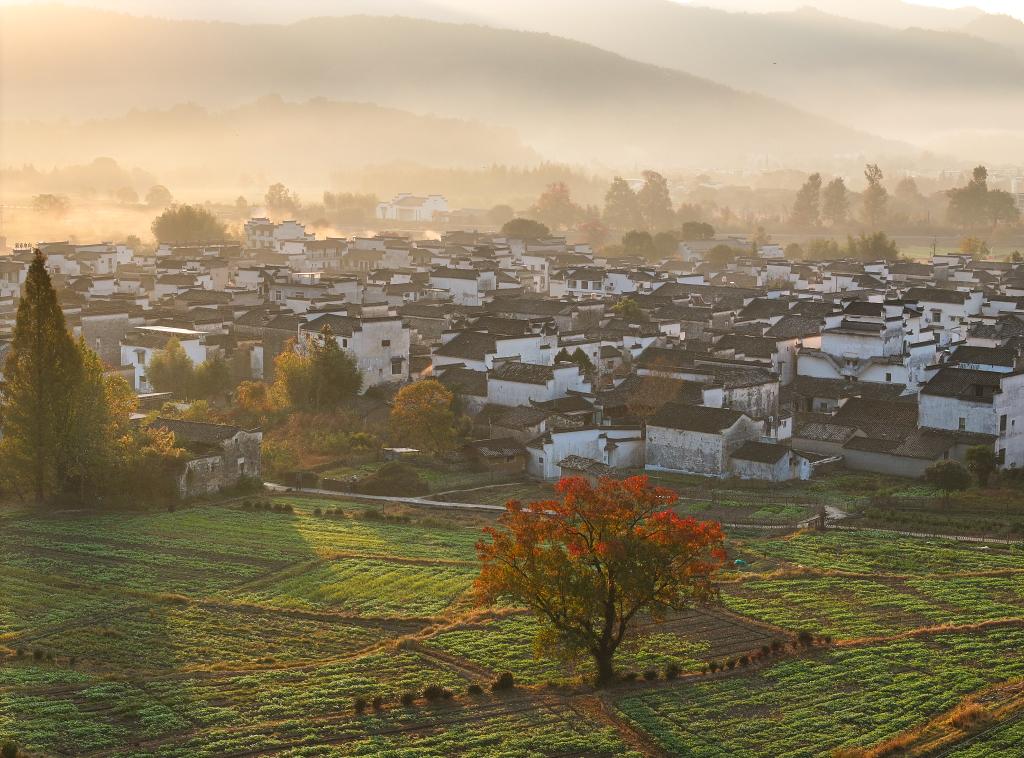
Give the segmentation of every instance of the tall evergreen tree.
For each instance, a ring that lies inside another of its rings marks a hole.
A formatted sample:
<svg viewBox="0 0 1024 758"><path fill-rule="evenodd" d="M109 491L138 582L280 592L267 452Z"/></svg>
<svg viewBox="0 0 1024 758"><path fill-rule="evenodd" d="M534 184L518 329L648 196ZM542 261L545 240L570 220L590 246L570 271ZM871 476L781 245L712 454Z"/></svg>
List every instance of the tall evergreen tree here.
<svg viewBox="0 0 1024 758"><path fill-rule="evenodd" d="M603 221L608 228L620 231L635 229L641 226L642 221L640 215L636 195L627 182L623 178L616 176L612 181L605 196L605 203L603 211Z"/></svg>
<svg viewBox="0 0 1024 758"><path fill-rule="evenodd" d="M825 220L833 226L840 226L846 223L849 210L849 201L847 189L844 181L840 176L830 182L825 188L822 195L822 214Z"/></svg>
<svg viewBox="0 0 1024 758"><path fill-rule="evenodd" d="M329 325L325 325L322 330L320 339L309 340L309 357L311 377L312 405L315 411L333 410L359 393L362 386L362 376L352 356L341 349Z"/></svg>
<svg viewBox="0 0 1024 758"><path fill-rule="evenodd" d="M0 410L3 426L3 437L0 441L0 456L11 480L30 493L36 503L40 504L53 494L65 475L60 469L67 439L72 430L73 400L83 372L81 357L68 331L41 252L36 250L19 303L12 343L5 364Z"/></svg>
<svg viewBox="0 0 1024 758"><path fill-rule="evenodd" d="M675 221L675 217L667 181L664 176L654 171L643 171L644 186L636 193L637 201L642 218L646 227L653 232L661 231L673 228Z"/></svg>
<svg viewBox="0 0 1024 758"><path fill-rule="evenodd" d="M791 214L791 222L794 226L802 228L817 227L820 222L820 209L822 178L820 173L811 174L797 194Z"/></svg>
<svg viewBox="0 0 1024 758"><path fill-rule="evenodd" d="M888 192L882 184L884 177L883 173L877 164L870 164L866 166L864 175L868 185L863 194L863 217L865 222L871 230L877 230L885 220L888 202Z"/></svg>

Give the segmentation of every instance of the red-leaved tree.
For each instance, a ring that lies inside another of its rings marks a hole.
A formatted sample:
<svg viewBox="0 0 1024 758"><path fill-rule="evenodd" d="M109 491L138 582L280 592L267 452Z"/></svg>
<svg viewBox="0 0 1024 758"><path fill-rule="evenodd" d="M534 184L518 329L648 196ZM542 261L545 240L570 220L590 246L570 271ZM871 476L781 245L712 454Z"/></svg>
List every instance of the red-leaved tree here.
<svg viewBox="0 0 1024 758"><path fill-rule="evenodd" d="M537 648L557 651L568 659L590 655L596 666L598 687L614 678L613 657L639 613L661 621L667 612L716 599L713 576L724 560L723 533L718 522L700 522L691 517L682 518L670 509L678 495L665 488L650 486L645 475L620 480L602 479L596 488L580 478L564 478L555 487L563 499L523 504L510 500L497 528L488 528L476 548L483 567L474 587L480 605L504 599L523 603L535 613L541 624Z"/></svg>

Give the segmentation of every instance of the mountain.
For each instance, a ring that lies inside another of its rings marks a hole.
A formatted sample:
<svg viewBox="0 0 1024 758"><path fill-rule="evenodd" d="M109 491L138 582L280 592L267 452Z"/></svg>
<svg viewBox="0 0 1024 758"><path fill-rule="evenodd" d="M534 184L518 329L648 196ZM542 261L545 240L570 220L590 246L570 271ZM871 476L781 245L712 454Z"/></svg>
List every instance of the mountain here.
<svg viewBox="0 0 1024 758"><path fill-rule="evenodd" d="M1016 51L1019 56L1024 56L1024 21L1007 15L1001 15L985 14L971 21L963 27L962 31L972 35L977 36Z"/></svg>
<svg viewBox="0 0 1024 758"><path fill-rule="evenodd" d="M525 141L546 157L614 166L655 165L662 167L751 164L770 156L781 163L846 155L870 155L906 149L764 97L738 91L699 77L627 59L589 45L544 34L399 18L361 17L312 19L288 25L163 20L68 8L13 7L2 11L0 69L5 113L44 118L103 116L133 108L161 108L184 100L215 108L233 106L273 92L290 101L324 97L472 120L516 129Z"/></svg>
<svg viewBox="0 0 1024 758"><path fill-rule="evenodd" d="M902 29L913 27L937 30L957 29L986 14L979 8L968 6L952 9L923 5L902 0L799 0L705 0L697 0L692 4L736 12L750 12L754 13L795 11L804 8L812 8L836 16L884 25Z"/></svg>
<svg viewBox="0 0 1024 758"><path fill-rule="evenodd" d="M135 110L123 116L74 122L13 121L4 123L4 161L44 166L86 163L98 156L110 156L122 163L141 165L177 186L219 187L254 183L257 176L302 187L327 187L333 173L372 165L404 161L439 167L474 167L498 163L536 164L541 157L522 143L512 131L485 126L477 122L415 114L364 103L343 103L317 99L295 104L272 96L241 106L215 112L196 105L182 105L160 110Z"/></svg>
<svg viewBox="0 0 1024 758"><path fill-rule="evenodd" d="M1024 44L1010 48L966 32L915 28L901 29L839 17L808 8L788 13L732 13L710 8L685 6L671 0L518 0L516 4L487 6L490 24L551 33L580 40L642 62L683 71L740 89L751 90L872 133L915 142L940 129L1021 129L1024 117ZM988 37L1000 30L1009 39L1019 31L1013 18L938 10L936 18L973 22L975 29L985 26ZM904 7L928 15L933 10L886 0L870 0L866 6ZM843 8L865 5L841 0Z"/></svg>

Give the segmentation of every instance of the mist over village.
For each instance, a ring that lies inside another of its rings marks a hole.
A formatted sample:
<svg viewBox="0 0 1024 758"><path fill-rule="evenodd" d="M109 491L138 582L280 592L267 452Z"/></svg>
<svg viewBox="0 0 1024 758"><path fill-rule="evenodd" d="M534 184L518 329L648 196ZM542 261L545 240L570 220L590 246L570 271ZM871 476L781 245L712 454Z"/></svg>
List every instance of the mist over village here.
<svg viewBox="0 0 1024 758"><path fill-rule="evenodd" d="M0 758L234 756L848 758L1024 757L1024 6L1011 0L863 0L248 0L0 0Z"/></svg>

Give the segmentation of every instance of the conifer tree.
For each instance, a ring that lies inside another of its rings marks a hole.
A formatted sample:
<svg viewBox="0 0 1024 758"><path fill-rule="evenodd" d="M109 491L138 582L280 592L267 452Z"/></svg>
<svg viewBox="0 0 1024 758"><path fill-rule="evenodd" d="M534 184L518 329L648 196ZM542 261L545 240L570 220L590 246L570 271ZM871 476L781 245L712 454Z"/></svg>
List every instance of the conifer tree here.
<svg viewBox="0 0 1024 758"><path fill-rule="evenodd" d="M4 367L4 379L0 404L3 427L0 456L12 482L23 491L29 492L36 503L40 504L53 494L66 475L60 470L67 436L71 430L73 399L82 374L81 356L69 334L41 252L36 250L19 303L12 343Z"/></svg>

